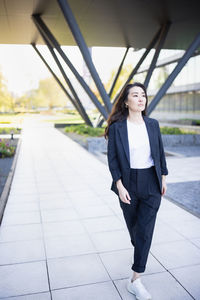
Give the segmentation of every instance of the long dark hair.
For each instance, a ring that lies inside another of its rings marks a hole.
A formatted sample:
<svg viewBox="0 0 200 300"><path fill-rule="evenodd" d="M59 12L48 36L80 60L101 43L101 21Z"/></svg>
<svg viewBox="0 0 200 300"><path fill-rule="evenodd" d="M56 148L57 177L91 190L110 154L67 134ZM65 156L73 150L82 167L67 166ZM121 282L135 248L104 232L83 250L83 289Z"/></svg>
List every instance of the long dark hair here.
<svg viewBox="0 0 200 300"><path fill-rule="evenodd" d="M142 88L145 94L146 99L146 103L145 108L142 112L142 115L146 115L148 100L146 89L144 85L138 82L136 82L132 84L127 84L122 91L119 96L117 100L113 106L112 110L108 118L107 122L107 126L105 129L104 137L107 138L108 138L108 134L109 126L113 123L117 121L120 121L128 117L128 107L125 105L128 97L129 91L131 88L137 86Z"/></svg>

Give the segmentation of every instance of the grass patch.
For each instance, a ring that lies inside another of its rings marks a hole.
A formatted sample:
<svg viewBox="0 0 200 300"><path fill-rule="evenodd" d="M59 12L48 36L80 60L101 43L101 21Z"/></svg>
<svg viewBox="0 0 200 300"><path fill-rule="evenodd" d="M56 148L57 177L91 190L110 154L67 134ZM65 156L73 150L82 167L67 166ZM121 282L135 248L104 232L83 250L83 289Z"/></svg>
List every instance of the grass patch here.
<svg viewBox="0 0 200 300"><path fill-rule="evenodd" d="M21 132L21 128L9 127L0 127L0 134L9 134L13 133L14 134L19 134Z"/></svg>
<svg viewBox="0 0 200 300"><path fill-rule="evenodd" d="M95 128L84 124L79 124L81 125L73 125L65 127L65 132L73 132L81 135L95 137L99 137L103 136L105 129L106 128L98 128L100 127Z"/></svg>
<svg viewBox="0 0 200 300"><path fill-rule="evenodd" d="M18 124L22 122L24 118L24 114L22 113L18 113L14 114L0 114L0 123L3 124L17 123Z"/></svg>
<svg viewBox="0 0 200 300"><path fill-rule="evenodd" d="M95 128L87 125L85 124L79 124L81 125L76 125L66 126L64 130L66 133L70 133L70 132L79 134L79 135L95 137L100 137L104 135L105 128L104 127L100 128L99 127ZM185 130L175 127L161 127L161 134L179 135L180 134L196 134L196 132L193 132Z"/></svg>
<svg viewBox="0 0 200 300"><path fill-rule="evenodd" d="M192 131L188 131L184 129L182 129L175 127L161 127L161 134L177 135L184 134L197 134L197 133Z"/></svg>

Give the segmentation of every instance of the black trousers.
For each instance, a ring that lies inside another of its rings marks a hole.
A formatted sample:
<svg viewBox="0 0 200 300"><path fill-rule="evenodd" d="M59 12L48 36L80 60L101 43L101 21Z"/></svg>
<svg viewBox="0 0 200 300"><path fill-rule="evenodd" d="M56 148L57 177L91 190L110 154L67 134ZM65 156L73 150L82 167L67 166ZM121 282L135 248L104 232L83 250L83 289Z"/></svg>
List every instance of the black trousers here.
<svg viewBox="0 0 200 300"><path fill-rule="evenodd" d="M154 166L146 169L131 169L130 178L130 186L128 191L131 198L131 204L127 204L123 202L119 199L120 203L123 213L126 224L130 235L132 245L134 246L134 263L132 266L132 270L139 273L145 271L148 256L152 240L155 223L158 209L159 209L161 198L161 194L158 180Z"/></svg>

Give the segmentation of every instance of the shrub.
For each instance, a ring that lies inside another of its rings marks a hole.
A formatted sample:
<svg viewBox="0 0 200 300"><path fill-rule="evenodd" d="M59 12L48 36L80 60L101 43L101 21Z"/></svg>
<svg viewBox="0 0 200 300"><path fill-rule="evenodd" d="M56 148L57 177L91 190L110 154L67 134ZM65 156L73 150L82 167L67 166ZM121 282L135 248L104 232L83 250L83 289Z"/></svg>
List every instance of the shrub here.
<svg viewBox="0 0 200 300"><path fill-rule="evenodd" d="M0 134L11 134L11 133L15 134L19 134L21 130L21 128L9 127L0 127Z"/></svg>
<svg viewBox="0 0 200 300"><path fill-rule="evenodd" d="M14 155L15 151L15 149L16 147L9 144L9 142L4 141L6 140L0 139L0 158L10 157Z"/></svg>
<svg viewBox="0 0 200 300"><path fill-rule="evenodd" d="M193 120L192 123L192 125L200 126L200 120Z"/></svg>
<svg viewBox="0 0 200 300"><path fill-rule="evenodd" d="M65 127L65 132L74 132L81 135L88 136L99 137L103 135L104 133L105 128L98 128L100 127L95 128L84 124L79 124L81 125L74 125Z"/></svg>
<svg viewBox="0 0 200 300"><path fill-rule="evenodd" d="M104 127L100 128L99 127L95 128L84 124L79 124L81 125L73 125L65 127L65 132L73 132L78 134L81 135L94 137L98 137L103 136L105 128ZM161 127L161 134L195 134L195 132L188 132L183 130L176 127Z"/></svg>
<svg viewBox="0 0 200 300"><path fill-rule="evenodd" d="M196 134L195 132L191 132L175 127L161 127L161 134L168 134L173 135L188 134Z"/></svg>

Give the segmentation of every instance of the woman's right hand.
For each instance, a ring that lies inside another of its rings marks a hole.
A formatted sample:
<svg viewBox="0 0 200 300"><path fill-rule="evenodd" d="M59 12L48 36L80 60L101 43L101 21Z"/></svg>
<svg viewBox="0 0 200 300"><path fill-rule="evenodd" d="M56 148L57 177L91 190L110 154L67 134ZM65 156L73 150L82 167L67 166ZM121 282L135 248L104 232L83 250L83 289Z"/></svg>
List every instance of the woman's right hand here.
<svg viewBox="0 0 200 300"><path fill-rule="evenodd" d="M116 185L118 190L119 196L121 201L127 204L130 204L131 199L129 194L125 187L123 185L121 179L119 179L116 183Z"/></svg>

